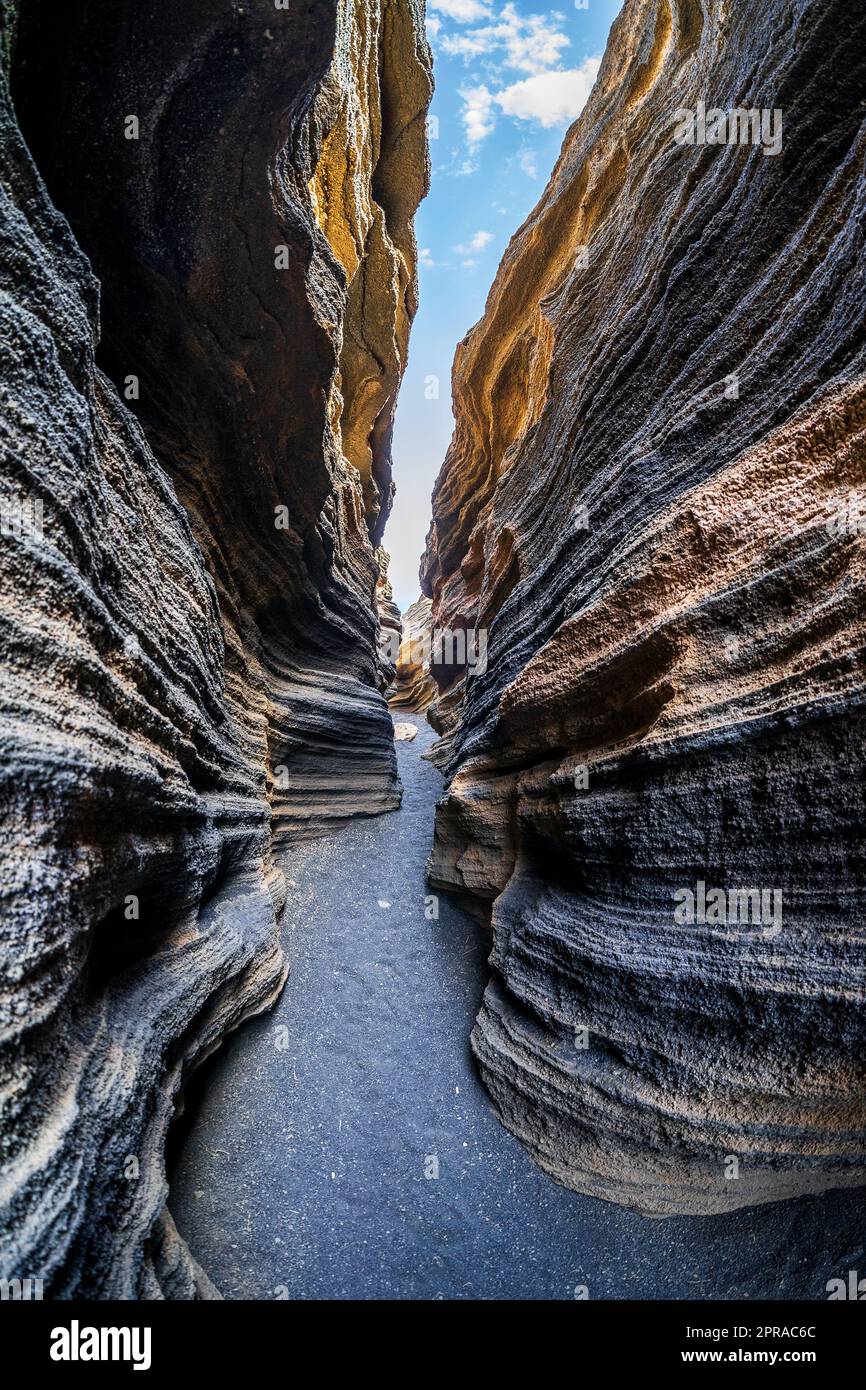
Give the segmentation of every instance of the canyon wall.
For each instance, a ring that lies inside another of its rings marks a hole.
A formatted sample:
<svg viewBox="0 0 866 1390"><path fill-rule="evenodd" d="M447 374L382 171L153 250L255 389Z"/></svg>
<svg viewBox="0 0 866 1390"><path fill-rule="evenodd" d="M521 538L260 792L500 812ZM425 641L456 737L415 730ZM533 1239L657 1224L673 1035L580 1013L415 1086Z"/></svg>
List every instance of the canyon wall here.
<svg viewBox="0 0 866 1390"><path fill-rule="evenodd" d="M653 1214L706 1213L866 1182L866 1004L863 895L866 493L864 279L866 13L839 0L628 0L613 28L597 83L538 205L509 244L480 322L458 348L453 377L456 431L434 493L434 519L421 572L436 626L488 632L487 669L445 683L435 709L450 786L438 809L430 881L483 907L493 926L492 972L472 1045L501 1118L560 1183ZM682 111L767 108L764 144L680 142Z"/></svg>
<svg viewBox="0 0 866 1390"><path fill-rule="evenodd" d="M393 682L387 693L389 707L393 710L424 712L436 697L437 687L431 672L432 642L432 605L428 596L422 595L408 608L403 616Z"/></svg>
<svg viewBox="0 0 866 1390"><path fill-rule="evenodd" d="M280 846L349 818L396 808L400 796L378 639L383 580L377 552L391 499L390 429L417 294L412 214L425 189L430 60L416 0L325 0L280 10L271 1L71 5L2 0L2 506L2 991L0 997L2 1277L43 1278L47 1297L210 1297L215 1291L181 1244L166 1207L164 1142L184 1076L234 1025L273 1001L286 974L277 925L288 887L278 864Z"/></svg>

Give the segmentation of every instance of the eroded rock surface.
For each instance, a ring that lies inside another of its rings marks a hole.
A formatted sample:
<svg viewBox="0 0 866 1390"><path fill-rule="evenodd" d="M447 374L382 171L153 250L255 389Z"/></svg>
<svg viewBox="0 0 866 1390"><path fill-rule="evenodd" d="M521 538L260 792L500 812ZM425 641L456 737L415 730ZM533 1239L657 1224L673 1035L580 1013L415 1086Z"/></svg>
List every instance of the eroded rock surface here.
<svg viewBox="0 0 866 1390"><path fill-rule="evenodd" d="M389 706L393 710L425 711L436 697L437 687L431 672L432 636L431 620L432 606L430 599L422 594L406 611L402 619L402 630L393 683L387 694Z"/></svg>
<svg viewBox="0 0 866 1390"><path fill-rule="evenodd" d="M380 688L384 690L387 697L396 675L396 654L400 648L402 632L402 621L400 612L394 600L392 587L388 575L390 557L381 545L377 552L379 571L376 592L376 605L378 621L378 630L380 677Z"/></svg>
<svg viewBox="0 0 866 1390"><path fill-rule="evenodd" d="M282 842L398 805L400 792L377 640L378 545L390 502L390 429L415 301L414 209L426 182L424 115L430 91L429 56L417 5L376 0L276 9L271 2L64 6L1 4L4 74L12 69L16 113L2 82L2 381L3 595L2 772L2 1275L44 1278L47 1296L210 1296L212 1286L188 1255L165 1209L164 1140L184 1074L237 1023L274 1000L286 972L276 925L288 888L274 856Z"/></svg>
<svg viewBox="0 0 866 1390"><path fill-rule="evenodd" d="M689 0L629 0L614 26L594 94L567 138L547 191L504 255L483 319L459 347L454 372L456 432L434 494L434 518L422 575L436 626L489 631L487 671L452 683L439 703L451 784L438 812L430 880L484 906L493 918L493 973L472 1041L500 1115L550 1173L571 1187L655 1214L712 1212L866 1181L864 1044L864 530L866 388L863 309L866 16L836 0L769 0L760 6ZM675 143L678 108L748 107L783 113L783 148ZM743 920L674 918L698 887L780 892L781 915Z"/></svg>

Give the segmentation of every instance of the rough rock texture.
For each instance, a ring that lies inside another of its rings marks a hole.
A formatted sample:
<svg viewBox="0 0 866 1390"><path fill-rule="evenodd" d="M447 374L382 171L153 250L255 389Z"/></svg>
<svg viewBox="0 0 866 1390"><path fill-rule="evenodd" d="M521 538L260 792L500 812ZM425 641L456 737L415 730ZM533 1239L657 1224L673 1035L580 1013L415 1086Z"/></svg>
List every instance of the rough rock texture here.
<svg viewBox="0 0 866 1390"><path fill-rule="evenodd" d="M472 1042L502 1118L550 1173L571 1187L657 1214L714 1212L866 1181L866 999L864 995L864 532L862 502L866 480L864 286L866 13L837 0L768 0L760 6L702 0L629 0L614 27L594 94L567 138L547 191L506 252L481 322L460 345L454 371L456 433L437 485L423 580L438 626L489 629L488 671L453 685L439 707L451 736L448 793L439 808L430 879L488 906L494 931L493 972ZM674 142L675 111L707 106L782 109L783 151ZM780 889L783 923L676 922L674 894L704 884L725 889Z"/></svg>
<svg viewBox="0 0 866 1390"><path fill-rule="evenodd" d="M486 939L445 894L438 897L438 922L426 920L424 870L440 778L423 757L434 733L420 719L416 741L396 745L405 799L396 816L359 820L338 836L294 848L290 867L297 886L287 904L285 929L294 942L292 975L271 1017L256 1021L193 1083L188 1127L173 1175L171 1209L190 1246L227 1299L271 1298L279 1285L291 1299L573 1299L576 1281L586 1284L590 1299L827 1299L827 1280L845 1270L866 1270L866 1193L846 1192L711 1217L650 1221L610 1204L581 1198L552 1182L495 1120L465 1043L486 979ZM436 1152L442 1180L423 1181L412 1155ZM273 1048L275 1026L288 1035L284 1054Z"/></svg>
<svg viewBox="0 0 866 1390"><path fill-rule="evenodd" d="M393 591L388 575L390 557L381 545L377 552L379 571L376 590L376 606L378 621L379 642L380 688L384 690L387 696L396 675L396 654L401 646L402 622L400 611L393 599Z"/></svg>
<svg viewBox="0 0 866 1390"><path fill-rule="evenodd" d="M406 611L402 618L402 638L396 663L395 678L387 693L388 704L392 710L425 711L436 697L437 687L431 673L431 648L432 632L431 621L432 605L429 598L422 595Z"/></svg>
<svg viewBox="0 0 866 1390"><path fill-rule="evenodd" d="M2 543L2 939L2 1255L0 1275L43 1278L51 1296L210 1296L212 1288L188 1256L165 1209L164 1140L184 1074L244 1017L271 1004L285 975L277 925L287 886L275 858L282 840L397 805L400 789L377 649L377 547L390 501L390 426L416 296L412 214L426 182L424 114L430 90L429 57L417 4L372 0L277 10L271 1L55 5L25 0L20 11L1 3L4 74L12 67L16 115L2 81ZM21 502L42 504L43 526L6 524Z"/></svg>

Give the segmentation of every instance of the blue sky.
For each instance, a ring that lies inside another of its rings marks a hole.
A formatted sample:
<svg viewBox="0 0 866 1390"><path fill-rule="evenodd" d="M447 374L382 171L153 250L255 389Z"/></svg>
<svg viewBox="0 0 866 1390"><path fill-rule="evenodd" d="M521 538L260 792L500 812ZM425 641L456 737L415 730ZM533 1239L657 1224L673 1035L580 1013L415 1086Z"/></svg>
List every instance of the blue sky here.
<svg viewBox="0 0 866 1390"><path fill-rule="evenodd" d="M415 220L419 247L420 306L412 331L408 366L398 405L394 441L396 500L383 543L392 555L391 576L396 601L403 611L419 595L418 564L430 518L430 493L453 431L449 375L456 345L483 313L485 299L508 240L539 199L560 150L564 133L585 104L613 20L623 0L590 0L586 9L570 1L550 10L531 0L503 4L495 0L427 0L429 37L434 56L435 92L431 108L431 189Z"/></svg>

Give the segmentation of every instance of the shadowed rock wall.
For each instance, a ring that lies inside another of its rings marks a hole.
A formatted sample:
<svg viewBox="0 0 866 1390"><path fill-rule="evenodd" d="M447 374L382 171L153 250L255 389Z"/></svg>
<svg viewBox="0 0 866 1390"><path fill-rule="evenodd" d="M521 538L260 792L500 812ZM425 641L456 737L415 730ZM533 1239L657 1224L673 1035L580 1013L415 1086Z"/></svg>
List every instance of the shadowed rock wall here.
<svg viewBox="0 0 866 1390"><path fill-rule="evenodd" d="M650 1213L706 1213L866 1181L866 1114L863 886L866 333L864 323L866 16L837 0L769 0L760 6L707 0L629 0L615 23L596 87L536 208L507 248L481 320L460 346L454 366L455 434L434 493L434 518L421 575L437 627L489 630L487 671L453 683L439 701L450 785L438 811L430 880L485 905L493 920L492 975L472 1044L503 1120L560 1182ZM678 108L781 110L782 148L677 142ZM729 892L770 889L764 915ZM702 914L700 893L724 890Z"/></svg>
<svg viewBox="0 0 866 1390"><path fill-rule="evenodd" d="M400 794L377 644L378 545L390 502L390 426L416 298L412 213L426 186L425 116L431 70L418 6L377 0L276 9L272 2L63 6L1 4L4 72L11 70L16 112L2 83L2 502L2 936L2 1276L43 1277L52 1296L210 1296L213 1291L178 1239L165 1207L164 1140L184 1073L244 1017L271 1004L285 975L277 924L287 887L274 855L282 840L397 806Z"/></svg>

